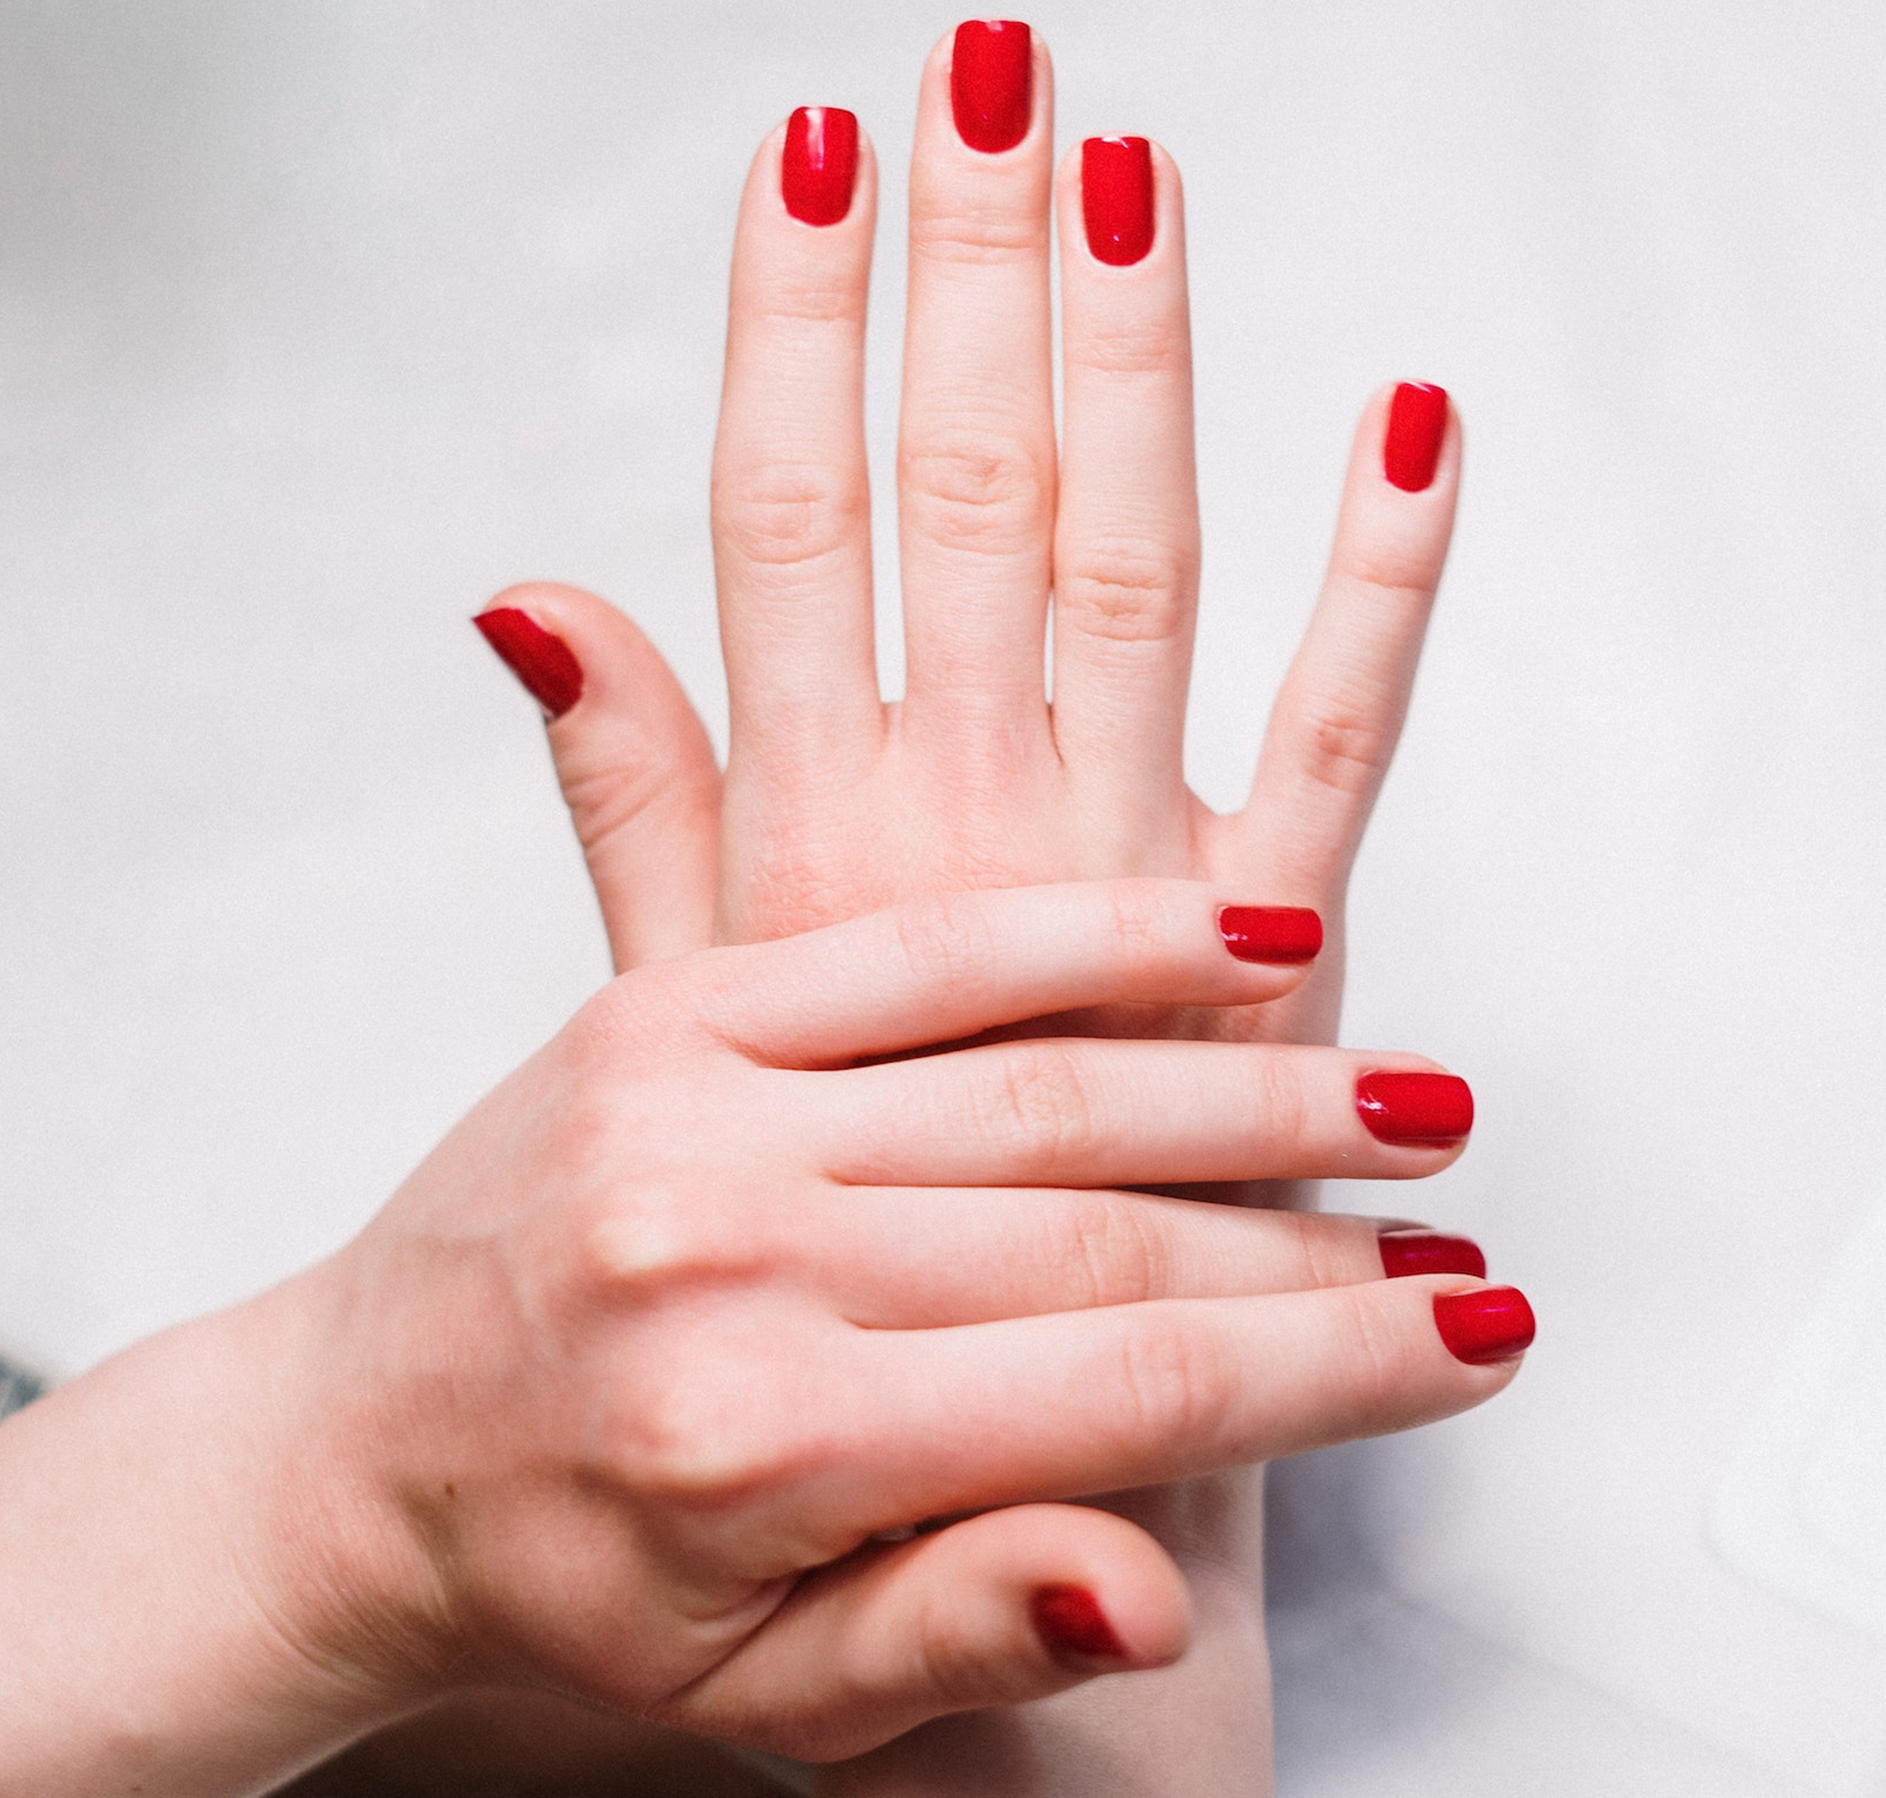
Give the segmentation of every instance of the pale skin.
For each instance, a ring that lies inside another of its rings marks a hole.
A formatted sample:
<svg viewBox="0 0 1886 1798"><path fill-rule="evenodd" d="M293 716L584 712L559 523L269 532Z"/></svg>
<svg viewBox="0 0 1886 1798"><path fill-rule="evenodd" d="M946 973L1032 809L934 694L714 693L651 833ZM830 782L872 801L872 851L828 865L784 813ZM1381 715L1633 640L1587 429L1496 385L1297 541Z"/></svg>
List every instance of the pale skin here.
<svg viewBox="0 0 1886 1798"><path fill-rule="evenodd" d="M645 638L600 599L540 584L498 596L568 644L584 672L583 699L548 727L558 772L588 858L618 967L633 967L708 942L772 937L918 893L1051 879L1157 873L1257 885L1280 902L1316 907L1330 934L1313 977L1263 1010L1134 1012L1111 1025L1137 1033L1312 1043L1334 1040L1341 998L1343 899L1348 873L1400 731L1451 529L1460 468L1460 427L1450 415L1431 484L1408 493L1383 478L1388 389L1367 404L1355 436L1328 573L1306 636L1273 707L1247 804L1216 815L1186 788L1180 752L1200 567L1182 204L1177 168L1155 145L1155 244L1137 265L1103 266L1082 236L1078 148L1052 167L1052 68L1036 38L1032 127L1014 150L987 156L963 145L950 119L947 36L925 64L911 174L910 262L897 485L907 678L902 702L882 703L874 672L861 370L876 164L865 142L850 214L831 227L802 225L780 203L778 131L756 157L737 227L712 519L732 727L724 782L692 707ZM1156 1679L1113 1683L1005 1715L941 1722L827 1778L828 1789L880 1798L968 1793L1250 1794L1269 1785L1269 1677L1262 1625L1261 1490L1255 1470L1135 1499L1129 1509L1161 1530L1192 1582L1199 1631L1183 1664ZM1051 399L1049 264L1058 230L1065 404L1058 442ZM1053 695L1043 683L1044 634L1052 616Z"/></svg>
<svg viewBox="0 0 1886 1798"><path fill-rule="evenodd" d="M1356 1114L1355 1082L1368 1069L1426 1069L1415 1057L1253 1043L1030 1038L941 1049L1045 1015L1119 1006L1247 1007L1285 1000L1302 972L1234 959L1215 920L1240 895L1202 883L1145 880L953 895L767 944L697 951L620 977L463 1121L358 1239L329 1261L246 1305L153 1338L0 1426L0 1792L38 1798L227 1798L266 1791L352 1742L463 1691L546 1692L679 1730L817 1759L852 1758L943 1714L1031 1702L1102 1676L1168 1667L1184 1656L1197 1616L1185 1572L1144 1529L1069 1496L1190 1477L1345 1437L1410 1427L1492 1397L1518 1366L1456 1360L1436 1328L1435 1298L1480 1287L1459 1275L1386 1279L1372 1222L1210 1206L1126 1189L1151 1180L1425 1176L1459 1149L1378 1142ZM1042 1632L1033 1606L1043 1589L1091 1594L1116 1646L1076 1652Z"/></svg>

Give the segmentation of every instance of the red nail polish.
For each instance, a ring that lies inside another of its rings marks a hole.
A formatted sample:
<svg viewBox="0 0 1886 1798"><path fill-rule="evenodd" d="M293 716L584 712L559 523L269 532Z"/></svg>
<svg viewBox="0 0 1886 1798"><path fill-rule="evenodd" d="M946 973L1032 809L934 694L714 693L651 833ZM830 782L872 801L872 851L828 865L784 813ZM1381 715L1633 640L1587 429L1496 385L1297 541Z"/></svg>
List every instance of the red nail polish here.
<svg viewBox="0 0 1886 1798"><path fill-rule="evenodd" d="M1432 1274L1466 1275L1480 1280L1486 1277L1486 1260L1480 1247L1467 1237L1418 1228L1384 1232L1377 1237L1385 1273L1390 1278Z"/></svg>
<svg viewBox="0 0 1886 1798"><path fill-rule="evenodd" d="M1483 1365L1510 1359L1529 1347L1535 1336L1535 1318L1527 1299L1516 1287L1496 1286L1436 1296L1433 1307L1436 1327L1451 1355L1464 1363Z"/></svg>
<svg viewBox="0 0 1886 1798"><path fill-rule="evenodd" d="M1309 908L1225 906L1218 911L1218 928L1230 954L1240 961L1280 965L1300 965L1315 959L1323 945L1323 929L1319 915Z"/></svg>
<svg viewBox="0 0 1886 1798"><path fill-rule="evenodd" d="M1134 265L1148 253L1154 240L1154 189L1149 140L1136 137L1088 138L1082 147L1082 201L1085 229L1090 251L1099 261L1116 266Z"/></svg>
<svg viewBox="0 0 1886 1798"><path fill-rule="evenodd" d="M1356 1107L1366 1128L1379 1140L1395 1145L1446 1146L1465 1138L1472 1129L1474 1112L1471 1092L1465 1080L1444 1073L1376 1071L1363 1074L1356 1083Z"/></svg>
<svg viewBox="0 0 1886 1798"><path fill-rule="evenodd" d="M473 622L492 648L554 720L576 704L584 691L581 667L564 641L542 628L523 610L499 607L474 616Z"/></svg>
<svg viewBox="0 0 1886 1798"><path fill-rule="evenodd" d="M1029 129L1032 107L1032 34L1028 24L1007 20L980 20L961 23L954 36L950 77L951 102L957 133L968 147L987 154L1005 151L1020 143Z"/></svg>
<svg viewBox="0 0 1886 1798"><path fill-rule="evenodd" d="M781 174L782 196L789 214L816 227L836 224L847 216L851 204L857 164L857 120L852 112L836 107L803 107L791 114L782 156Z"/></svg>
<svg viewBox="0 0 1886 1798"><path fill-rule="evenodd" d="M1093 1593L1083 1586L1051 1585L1037 1588L1030 1600L1030 1615L1037 1632L1049 1652L1058 1658L1070 1656L1086 1659L1130 1660L1129 1653L1114 1631Z"/></svg>
<svg viewBox="0 0 1886 1798"><path fill-rule="evenodd" d="M1449 400L1444 388L1424 383L1403 383L1398 386L1392 400L1383 449L1385 477L1395 487L1412 492L1424 491L1432 482L1446 430Z"/></svg>

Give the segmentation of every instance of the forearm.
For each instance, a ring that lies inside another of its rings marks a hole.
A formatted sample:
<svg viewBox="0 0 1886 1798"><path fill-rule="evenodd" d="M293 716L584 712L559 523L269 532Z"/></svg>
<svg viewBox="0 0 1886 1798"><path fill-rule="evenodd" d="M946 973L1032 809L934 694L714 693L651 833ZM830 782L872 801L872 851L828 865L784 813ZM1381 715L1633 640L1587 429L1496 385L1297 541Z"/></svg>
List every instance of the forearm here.
<svg viewBox="0 0 1886 1798"><path fill-rule="evenodd" d="M1270 1672L1263 1617L1263 1473L1255 1468L1130 1497L1115 1507L1153 1530L1187 1573L1195 1605L1192 1642L1182 1661L1162 1671L1105 1678L1029 1706L941 1718L857 1760L820 1772L821 1798L1168 1798L1177 1790L1192 1798L1267 1798L1272 1789Z"/></svg>
<svg viewBox="0 0 1886 1798"><path fill-rule="evenodd" d="M313 1515L345 1530L311 1468L277 1452L281 1412L303 1404L291 1302L277 1295L160 1335L74 1381L0 1425L0 1791L7 1798L95 1798L118 1792L210 1798L263 1791L398 1711L400 1705L324 1653L317 1604L301 1609L289 1568L331 1569L332 1552L309 1539Z"/></svg>

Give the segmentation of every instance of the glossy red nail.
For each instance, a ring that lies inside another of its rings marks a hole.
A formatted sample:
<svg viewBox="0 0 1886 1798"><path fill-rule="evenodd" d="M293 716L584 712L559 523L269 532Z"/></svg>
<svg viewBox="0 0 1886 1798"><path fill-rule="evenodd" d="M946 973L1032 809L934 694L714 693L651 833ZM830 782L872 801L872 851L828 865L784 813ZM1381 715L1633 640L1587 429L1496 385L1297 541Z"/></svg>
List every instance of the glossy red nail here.
<svg viewBox="0 0 1886 1798"><path fill-rule="evenodd" d="M789 214L814 226L830 226L843 220L850 210L857 166L857 120L852 112L836 107L806 107L796 110L789 120L781 167L782 196Z"/></svg>
<svg viewBox="0 0 1886 1798"><path fill-rule="evenodd" d="M1028 24L1007 20L976 20L958 25L953 44L950 77L951 102L957 132L967 146L982 153L998 153L1014 147L1027 135L1032 111L1032 34Z"/></svg>
<svg viewBox="0 0 1886 1798"><path fill-rule="evenodd" d="M1225 906L1218 911L1218 928L1230 954L1241 961L1277 965L1300 965L1315 959L1323 945L1323 930L1320 916L1312 909L1283 907Z"/></svg>
<svg viewBox="0 0 1886 1798"><path fill-rule="evenodd" d="M1532 1345L1536 1329L1534 1314L1523 1293L1513 1287L1496 1286L1436 1296L1433 1307L1436 1327L1451 1355L1464 1363L1483 1365L1510 1359Z"/></svg>
<svg viewBox="0 0 1886 1798"><path fill-rule="evenodd" d="M473 622L492 648L554 720L576 704L583 692L582 670L574 655L560 638L545 630L523 610L499 607L474 616Z"/></svg>
<svg viewBox="0 0 1886 1798"><path fill-rule="evenodd" d="M1401 383L1392 398L1383 451L1385 477L1395 487L1412 492L1424 491L1432 482L1445 434L1448 414L1448 397L1444 388L1426 383Z"/></svg>
<svg viewBox="0 0 1886 1798"><path fill-rule="evenodd" d="M1385 1275L1390 1278L1435 1274L1466 1275L1480 1280L1486 1277L1486 1260L1480 1247L1467 1237L1420 1228L1386 1231L1377 1236Z"/></svg>
<svg viewBox="0 0 1886 1798"><path fill-rule="evenodd" d="M1040 1638L1053 1656L1126 1661L1131 1656L1112 1628L1092 1591L1082 1586L1050 1585L1037 1588L1030 1600L1031 1619Z"/></svg>
<svg viewBox="0 0 1886 1798"><path fill-rule="evenodd" d="M1471 1133L1474 1115L1472 1095L1466 1082L1455 1076L1437 1073L1376 1071L1363 1074L1356 1083L1356 1107L1366 1128L1379 1140L1395 1145L1440 1146L1454 1144Z"/></svg>
<svg viewBox="0 0 1886 1798"><path fill-rule="evenodd" d="M1100 261L1117 267L1136 263L1148 253L1154 240L1154 185L1149 140L1136 137L1087 138L1082 147L1082 200L1084 224L1090 251Z"/></svg>

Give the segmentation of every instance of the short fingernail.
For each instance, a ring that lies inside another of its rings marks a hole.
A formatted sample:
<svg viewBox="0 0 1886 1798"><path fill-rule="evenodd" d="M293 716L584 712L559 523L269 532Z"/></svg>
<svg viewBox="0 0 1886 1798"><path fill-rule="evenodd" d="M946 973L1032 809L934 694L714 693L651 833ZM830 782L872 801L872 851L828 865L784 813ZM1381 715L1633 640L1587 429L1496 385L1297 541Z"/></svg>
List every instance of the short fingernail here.
<svg viewBox="0 0 1886 1798"><path fill-rule="evenodd" d="M1384 473L1389 483L1407 492L1423 491L1432 483L1445 433L1448 414L1448 396L1444 388L1426 383L1401 383L1393 396L1383 447Z"/></svg>
<svg viewBox="0 0 1886 1798"><path fill-rule="evenodd" d="M1028 132L1032 106L1032 34L1028 24L1009 20L976 20L958 25L953 44L950 77L951 102L957 133L968 147L987 154L1013 149Z"/></svg>
<svg viewBox="0 0 1886 1798"><path fill-rule="evenodd" d="M564 641L541 627L524 610L498 607L476 615L472 621L492 648L553 720L568 711L582 696L583 679L579 663Z"/></svg>
<svg viewBox="0 0 1886 1798"><path fill-rule="evenodd" d="M1496 1286L1436 1296L1433 1305L1436 1327L1447 1349L1457 1359L1468 1364L1485 1365L1510 1359L1532 1345L1536 1330L1534 1314L1522 1291L1510 1286Z"/></svg>
<svg viewBox="0 0 1886 1798"><path fill-rule="evenodd" d="M1465 1081L1453 1075L1422 1072L1375 1071L1363 1074L1356 1083L1355 1103L1363 1124L1377 1140L1400 1146L1444 1146L1456 1143L1470 1134L1475 1116L1471 1091Z"/></svg>
<svg viewBox="0 0 1886 1798"><path fill-rule="evenodd" d="M1486 1277L1486 1260L1480 1247L1469 1238L1421 1228L1404 1228L1381 1233L1377 1240L1386 1277L1392 1278L1433 1274L1466 1275L1480 1280Z"/></svg>
<svg viewBox="0 0 1886 1798"><path fill-rule="evenodd" d="M1091 1589L1075 1585L1049 1585L1036 1588L1030 1599L1031 1620L1046 1649L1057 1659L1129 1661L1132 1657L1111 1626Z"/></svg>
<svg viewBox="0 0 1886 1798"><path fill-rule="evenodd" d="M797 109L789 120L781 166L782 199L791 216L814 226L830 226L843 220L850 210L856 174L858 141L856 116L848 110L832 107L805 107Z"/></svg>
<svg viewBox="0 0 1886 1798"><path fill-rule="evenodd" d="M1300 965L1315 959L1324 944L1321 918L1312 908L1225 906L1218 911L1218 929L1232 957L1244 962L1283 965Z"/></svg>
<svg viewBox="0 0 1886 1798"><path fill-rule="evenodd" d="M1101 262L1116 266L1134 265L1148 253L1154 240L1154 191L1149 139L1134 137L1087 138L1082 146L1082 201L1085 230L1090 251Z"/></svg>

